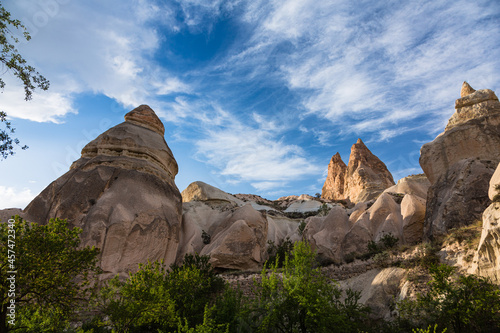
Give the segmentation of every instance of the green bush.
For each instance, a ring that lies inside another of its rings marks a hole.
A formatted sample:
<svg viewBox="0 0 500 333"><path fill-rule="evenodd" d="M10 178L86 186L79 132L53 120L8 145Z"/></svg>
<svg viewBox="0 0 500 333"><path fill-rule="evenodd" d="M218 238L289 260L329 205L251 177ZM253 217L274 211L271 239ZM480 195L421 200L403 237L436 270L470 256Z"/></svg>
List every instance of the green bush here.
<svg viewBox="0 0 500 333"><path fill-rule="evenodd" d="M418 295L416 300L403 300L398 305L401 317L415 327L423 328L435 324L440 329L450 328L452 332L498 332L500 328L500 293L498 287L482 277L471 275L462 275L456 274L455 268L445 265L430 267L432 280L429 284L429 291Z"/></svg>
<svg viewBox="0 0 500 333"><path fill-rule="evenodd" d="M357 332L361 326L368 310L358 303L360 297L359 293L347 291L345 300L342 301L342 291L335 282L326 278L318 268L314 269L316 254L306 242L299 242L294 245L292 255L286 258L281 273L278 273L278 267L277 263L269 269L263 268L261 275L261 282L255 282L254 295L251 312L251 321L254 326L252 331L259 332L331 332L333 327L337 332Z"/></svg>
<svg viewBox="0 0 500 333"><path fill-rule="evenodd" d="M265 264L266 267L271 267L277 264L278 268L283 267L285 260L291 255L293 248L293 244L289 237L285 239L278 245L275 244L274 241L268 241L268 247L267 251L269 255L269 258Z"/></svg>

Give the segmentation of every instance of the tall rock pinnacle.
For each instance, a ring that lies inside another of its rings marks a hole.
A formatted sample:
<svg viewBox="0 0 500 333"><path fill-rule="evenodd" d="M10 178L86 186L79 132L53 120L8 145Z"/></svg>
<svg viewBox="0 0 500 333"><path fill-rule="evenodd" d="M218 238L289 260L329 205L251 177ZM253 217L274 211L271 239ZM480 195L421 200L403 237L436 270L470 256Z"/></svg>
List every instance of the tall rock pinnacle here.
<svg viewBox="0 0 500 333"><path fill-rule="evenodd" d="M323 188L322 197L326 199L335 200L347 199L355 203L372 199L389 187L395 184L392 176L385 164L368 149L361 139L358 139L356 143L352 146L349 161L347 167L343 162L338 153L333 156L328 168L328 175Z"/></svg>
<svg viewBox="0 0 500 333"><path fill-rule="evenodd" d="M322 189L322 197L326 199L333 200L341 200L345 199L344 190L345 181L345 177L347 169L346 165L341 158L340 154L338 152L332 157L328 167L328 175L326 180Z"/></svg>

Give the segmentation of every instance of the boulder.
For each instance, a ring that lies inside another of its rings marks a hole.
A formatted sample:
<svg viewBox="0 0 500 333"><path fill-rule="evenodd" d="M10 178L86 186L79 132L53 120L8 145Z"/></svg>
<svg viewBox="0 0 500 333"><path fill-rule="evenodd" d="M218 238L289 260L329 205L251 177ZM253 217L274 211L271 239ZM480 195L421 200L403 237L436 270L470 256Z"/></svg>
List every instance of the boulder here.
<svg viewBox="0 0 500 333"><path fill-rule="evenodd" d="M95 246L101 249L100 265L104 272L104 278L137 270L139 263L158 260L164 260L167 265L175 261L179 239L181 219L181 196L174 181L178 168L172 153L165 141L163 124L148 106L142 105L125 116L126 121L104 132L83 148L81 158L75 161L68 172L53 182L36 197L25 209L26 218L37 223L47 223L51 217L67 218L70 226L82 228L81 241L83 246Z"/></svg>
<svg viewBox="0 0 500 333"><path fill-rule="evenodd" d="M424 223L425 219L426 203L425 199L419 196L412 194L406 194L403 199L401 203L401 213L403 220L403 241L407 244L413 244L421 242L423 238Z"/></svg>
<svg viewBox="0 0 500 333"><path fill-rule="evenodd" d="M215 235L209 244L203 248L200 255L210 255L212 263L214 267L226 269L249 270L259 269L265 259L268 228L268 224L266 218L259 212L254 209L250 204L247 204L237 209L225 220L216 227L213 233Z"/></svg>
<svg viewBox="0 0 500 333"><path fill-rule="evenodd" d="M306 220L307 224L303 233L303 237L310 243L314 250L316 250L320 260L325 261L341 262L343 257L342 244L344 237L351 228L346 210L339 206L334 206L326 217L310 217Z"/></svg>
<svg viewBox="0 0 500 333"><path fill-rule="evenodd" d="M447 233L449 229L468 225L480 219L483 212L490 202L488 195L489 182L495 170L497 163L490 160L465 159L455 163L430 187L427 200L424 230L425 237L431 239L436 236L443 235Z"/></svg>
<svg viewBox="0 0 500 333"><path fill-rule="evenodd" d="M394 300L399 297L406 273L405 269L393 267L383 269L374 269L355 277L340 282L340 287L344 290L348 288L361 293L359 303L369 306L371 310L370 315L371 319L378 320L390 320L393 316Z"/></svg>
<svg viewBox="0 0 500 333"><path fill-rule="evenodd" d="M217 188L200 181L197 181L192 183L181 193L183 202L200 201L210 201L215 203L219 202L223 202L235 205L236 206L241 206L245 203L236 197L221 190Z"/></svg>
<svg viewBox="0 0 500 333"><path fill-rule="evenodd" d="M425 174L415 175L406 177L399 180L396 185L394 185L383 191L388 193L405 194L403 195L410 194L415 195L421 198L426 198L427 196L428 188L430 187L430 183Z"/></svg>

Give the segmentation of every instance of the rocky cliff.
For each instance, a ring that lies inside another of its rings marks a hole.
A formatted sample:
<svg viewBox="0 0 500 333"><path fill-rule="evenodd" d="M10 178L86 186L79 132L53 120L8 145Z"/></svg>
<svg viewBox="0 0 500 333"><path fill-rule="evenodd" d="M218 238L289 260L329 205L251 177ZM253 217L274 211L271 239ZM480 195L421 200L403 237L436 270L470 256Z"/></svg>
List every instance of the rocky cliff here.
<svg viewBox="0 0 500 333"><path fill-rule="evenodd" d="M474 91L465 81L461 91L462 97L456 100L455 106L456 110L450 119L444 132L437 136L435 140L422 146L420 160L420 164L431 184L427 200L425 228L425 234L428 239L444 234L451 228L469 224L481 218L482 213L489 203L487 193L489 181L500 159L500 103L493 91L486 89Z"/></svg>
<svg viewBox="0 0 500 333"><path fill-rule="evenodd" d="M381 193L387 188L395 184L392 176L383 162L368 149L361 139L359 139L351 148L351 152L347 167L338 153L333 156L328 167L328 175L322 190L322 198L333 200L346 200L355 203L371 200Z"/></svg>
<svg viewBox="0 0 500 333"><path fill-rule="evenodd" d="M45 224L51 217L67 218L71 225L84 229L81 236L83 246L95 246L101 249L100 264L105 273L103 277L126 273L137 269L138 263L157 260L163 260L168 264L175 262L179 239L182 207L181 196L175 184L174 180L178 170L176 161L164 138L164 127L152 109L143 104L125 115L125 121L101 134L83 148L81 158L75 161L68 172L53 182L36 197L25 209L25 217L29 220Z"/></svg>

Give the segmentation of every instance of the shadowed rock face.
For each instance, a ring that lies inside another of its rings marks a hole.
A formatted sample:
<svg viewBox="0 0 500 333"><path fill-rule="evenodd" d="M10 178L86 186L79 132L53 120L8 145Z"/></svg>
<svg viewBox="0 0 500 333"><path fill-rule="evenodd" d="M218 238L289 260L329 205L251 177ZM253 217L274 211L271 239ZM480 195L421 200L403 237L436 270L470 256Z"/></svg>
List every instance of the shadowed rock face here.
<svg viewBox="0 0 500 333"><path fill-rule="evenodd" d="M67 218L71 225L84 229L81 236L83 246L95 246L101 249L101 266L106 273L104 277L136 270L139 263L149 260L165 260L166 264L174 263L179 240L182 204L181 196L174 182L178 169L177 164L163 136L164 130L163 125L154 112L147 105L142 105L125 115L126 121L104 132L84 147L81 158L73 163L70 170L51 184L25 208L26 219L45 224L51 217Z"/></svg>
<svg viewBox="0 0 500 333"><path fill-rule="evenodd" d="M420 164L431 184L427 199L425 225L425 235L429 238L445 233L451 228L469 224L480 218L481 214L490 202L487 195L489 181L500 159L500 104L494 92L488 89L479 90L475 91L465 82L461 91L461 98L457 99L455 104L456 112L452 115L444 132L439 135L435 140L422 146L420 160Z"/></svg>

